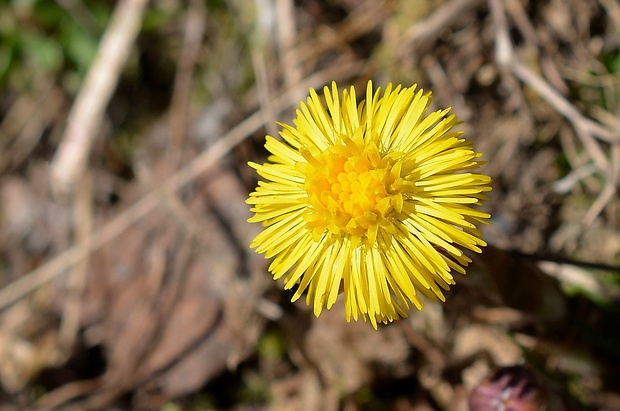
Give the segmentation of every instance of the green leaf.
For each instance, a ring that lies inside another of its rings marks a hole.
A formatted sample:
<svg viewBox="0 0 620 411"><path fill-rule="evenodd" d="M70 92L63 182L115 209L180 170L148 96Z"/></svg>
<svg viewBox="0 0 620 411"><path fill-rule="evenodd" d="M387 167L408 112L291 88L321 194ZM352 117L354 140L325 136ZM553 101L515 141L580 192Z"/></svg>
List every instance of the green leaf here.
<svg viewBox="0 0 620 411"><path fill-rule="evenodd" d="M21 35L21 47L23 48L23 52L35 65L37 69L50 72L56 71L60 69L64 60L61 46L56 40L39 35L30 33L25 33Z"/></svg>
<svg viewBox="0 0 620 411"><path fill-rule="evenodd" d="M98 40L85 33L79 28L75 26L72 26L66 36L66 52L69 59L74 62L78 71L83 75L87 71L94 59L98 48Z"/></svg>

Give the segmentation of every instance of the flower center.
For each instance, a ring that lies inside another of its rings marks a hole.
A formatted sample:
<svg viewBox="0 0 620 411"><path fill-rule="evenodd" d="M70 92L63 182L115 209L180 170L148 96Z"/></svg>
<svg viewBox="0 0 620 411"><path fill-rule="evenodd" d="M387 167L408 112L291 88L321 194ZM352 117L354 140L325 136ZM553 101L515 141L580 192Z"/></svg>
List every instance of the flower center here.
<svg viewBox="0 0 620 411"><path fill-rule="evenodd" d="M304 188L307 192L310 206L304 217L308 227L313 233L313 237L318 241L326 230L335 235L347 234L357 239L365 236L373 245L380 227L393 233L394 227L390 221L392 211L401 212L404 200L403 193L406 183L401 177L402 153L394 152L382 157L375 143L366 143L345 138L343 144L332 145L322 152L303 149L299 150L309 163L300 163L298 167L306 177Z"/></svg>

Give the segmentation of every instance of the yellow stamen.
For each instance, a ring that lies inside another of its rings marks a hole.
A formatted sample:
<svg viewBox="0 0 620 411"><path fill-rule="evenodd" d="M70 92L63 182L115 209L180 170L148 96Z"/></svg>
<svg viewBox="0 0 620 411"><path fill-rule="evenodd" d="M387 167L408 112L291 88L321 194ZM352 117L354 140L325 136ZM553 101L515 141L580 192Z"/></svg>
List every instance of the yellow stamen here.
<svg viewBox="0 0 620 411"><path fill-rule="evenodd" d="M371 245L376 241L378 228L382 226L391 226L394 211L401 212L404 193L401 175L402 163L399 156L392 152L387 156L382 156L376 145L372 142L368 144L348 138L342 138L343 143L330 146L323 152L304 149L300 151L308 162L297 168L306 176L304 187L309 196L309 207L304 218L308 227L318 234L327 231L336 235L347 234L356 237L365 237Z"/></svg>

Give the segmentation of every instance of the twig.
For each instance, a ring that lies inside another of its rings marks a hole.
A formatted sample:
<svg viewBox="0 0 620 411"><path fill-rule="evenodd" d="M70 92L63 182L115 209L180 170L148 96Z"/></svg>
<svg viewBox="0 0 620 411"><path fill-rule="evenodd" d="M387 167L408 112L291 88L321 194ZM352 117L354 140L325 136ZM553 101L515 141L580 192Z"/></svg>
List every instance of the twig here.
<svg viewBox="0 0 620 411"><path fill-rule="evenodd" d="M412 47L417 50L423 50L439 37L443 30L451 25L465 13L481 4L483 0L454 0L444 4L436 9L433 13L423 20L412 26L404 35L405 42L399 48L400 53L410 53Z"/></svg>
<svg viewBox="0 0 620 411"><path fill-rule="evenodd" d="M564 194L569 193L578 182L591 175L597 172L598 168L591 164L587 164L573 170L564 177L556 181L552 185L553 191L559 194Z"/></svg>
<svg viewBox="0 0 620 411"><path fill-rule="evenodd" d="M604 9L607 15L613 23L611 26L616 28L616 31L620 25L620 5L617 1L613 0L599 0L599 2Z"/></svg>
<svg viewBox="0 0 620 411"><path fill-rule="evenodd" d="M23 275L0 290L0 312L41 286L53 280L60 275L66 273L68 269L121 234L155 208L159 203L161 196L160 192L154 191L147 194L141 199L120 213L102 228L94 233L86 245L82 247L75 245L58 255L48 262L27 274ZM259 129L263 124L263 114L260 109L223 136L206 151L196 158L192 162L164 181L161 189L168 192L172 192L177 190L211 167L220 159L246 138ZM331 80L337 80L348 77L362 70L364 65L356 62L352 64L337 66L315 74L274 100L274 107L278 113L297 100L291 101L291 97L299 93L299 88L306 89L324 84Z"/></svg>
<svg viewBox="0 0 620 411"><path fill-rule="evenodd" d="M562 265L570 265L572 266L611 272L620 273L620 266L616 266L607 264L575 260L564 256L552 254L531 254L522 252L518 250L506 250L507 253L517 258L525 259L540 262L550 262Z"/></svg>
<svg viewBox="0 0 620 411"><path fill-rule="evenodd" d="M59 332L59 348L64 359L68 357L72 350L80 325L82 295L86 284L86 278L88 266L88 260L84 259L73 267L67 286L67 295L63 311L62 319ZM92 200L93 202L93 174L89 172L85 177L81 179L79 188L74 200L76 234L76 247L81 248L88 249L94 224L93 219Z"/></svg>
<svg viewBox="0 0 620 411"><path fill-rule="evenodd" d="M261 48L261 50L252 50L252 62L255 75L255 80L258 92L260 106L265 118L264 119L267 129L268 134L273 136L277 135L277 128L275 123L276 115L273 105L270 79L268 78L265 59L265 54Z"/></svg>
<svg viewBox="0 0 620 411"><path fill-rule="evenodd" d="M506 8L521 33L528 42L537 46L540 44L538 37L536 30L528 18L527 14L524 9L522 2L519 0L506 0Z"/></svg>
<svg viewBox="0 0 620 411"><path fill-rule="evenodd" d="M611 146L611 166L603 189L584 217L584 224L587 226L593 223L595 219L602 211L605 207L614 197L618 183L618 177L620 174L620 143L618 143Z"/></svg>
<svg viewBox="0 0 620 411"><path fill-rule="evenodd" d="M297 39L297 31L295 13L295 9L293 0L276 0L276 15L277 22L276 27L278 52L280 63L283 69L284 81L285 87L289 88L296 84L304 77L299 62L299 57L295 46ZM298 96L301 100L304 96Z"/></svg>
<svg viewBox="0 0 620 411"><path fill-rule="evenodd" d="M126 61L134 41L139 31L143 12L149 0L120 0L116 7L110 23L103 37L96 57L89 71L69 116L67 128L60 146L51 165L51 182L53 191L57 194L67 195L72 192L85 169L90 151L101 123L104 111L116 86L122 68Z"/></svg>
<svg viewBox="0 0 620 411"><path fill-rule="evenodd" d="M593 121L586 118L559 93L540 77L511 55L509 66L514 75L537 92L549 104L571 122L578 136L593 159L601 169L606 169L609 165L607 159L598 145L592 137L594 135L608 142L613 142L615 141L612 133Z"/></svg>
<svg viewBox="0 0 620 411"><path fill-rule="evenodd" d="M355 53L352 52L348 43L379 26L386 17L387 13L382 1L365 2L350 13L344 21L335 26L323 26L316 30L316 36L305 40L289 51L294 53L298 64L309 64L313 59L318 60L322 54L328 51L338 51L341 55L341 59L350 62ZM282 57L283 62L289 60L288 54Z"/></svg>
<svg viewBox="0 0 620 411"><path fill-rule="evenodd" d="M192 79L195 65L200 49L205 28L206 11L202 0L191 0L187 13L183 45L175 78L173 92L170 114L170 124L173 146L178 150L182 149L187 133L188 111L189 100L192 84Z"/></svg>

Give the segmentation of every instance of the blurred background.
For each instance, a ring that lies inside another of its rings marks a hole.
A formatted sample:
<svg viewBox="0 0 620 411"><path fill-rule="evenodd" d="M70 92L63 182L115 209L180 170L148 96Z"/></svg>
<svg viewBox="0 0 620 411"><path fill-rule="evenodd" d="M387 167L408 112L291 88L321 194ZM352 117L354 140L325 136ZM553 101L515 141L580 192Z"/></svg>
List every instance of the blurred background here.
<svg viewBox="0 0 620 411"><path fill-rule="evenodd" d="M6 0L0 8L0 410L44 409L175 410L451 410L501 410L499 398L513 410L620 410L620 200L620 4L615 0L53 0ZM276 121L289 122L311 86L318 90L333 81L363 88L370 78L376 86L416 84L434 92L433 109L448 107L464 122L461 127L487 161L483 171L493 177L493 190L483 208L494 215L483 233L490 244L450 292L445 304L429 302L423 310L375 331L368 323L345 323L342 301L318 319L266 272L268 262L247 247L260 228L246 223L250 208L243 202L258 180L246 161L265 162L264 135L277 135Z"/></svg>

